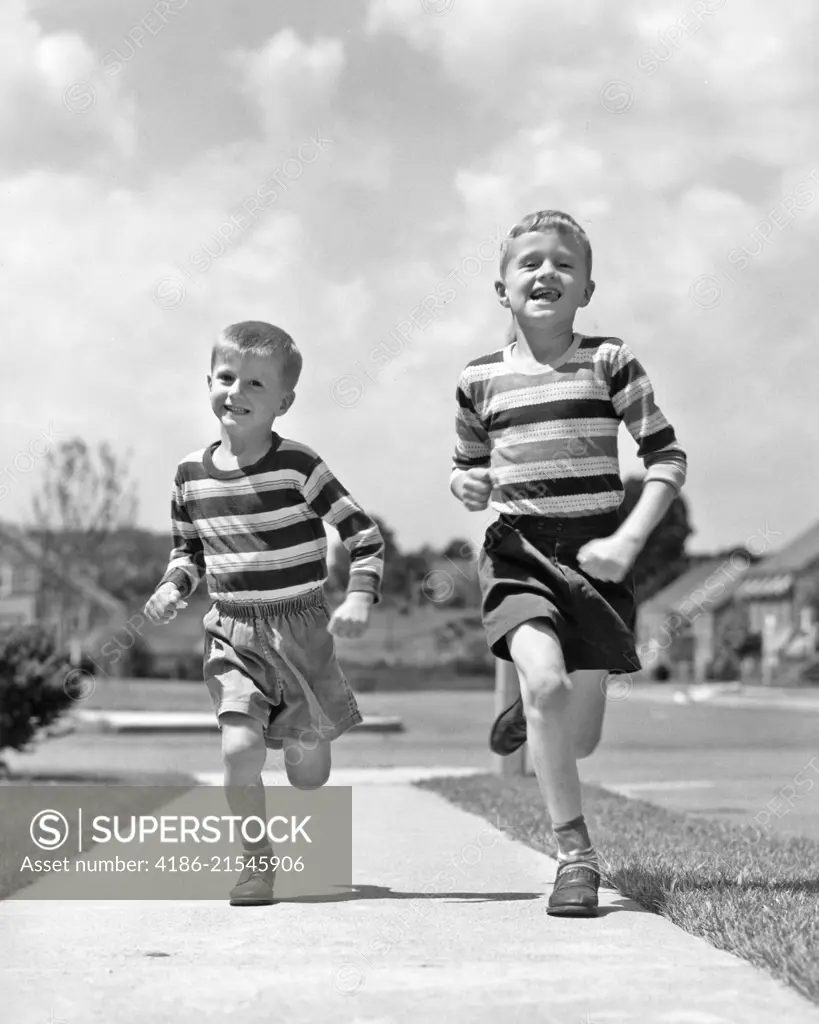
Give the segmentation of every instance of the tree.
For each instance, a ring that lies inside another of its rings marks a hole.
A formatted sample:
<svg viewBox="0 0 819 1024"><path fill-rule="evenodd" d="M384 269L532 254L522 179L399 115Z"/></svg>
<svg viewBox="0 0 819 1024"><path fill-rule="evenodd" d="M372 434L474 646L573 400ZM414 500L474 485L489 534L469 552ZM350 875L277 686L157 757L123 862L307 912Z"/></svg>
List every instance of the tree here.
<svg viewBox="0 0 819 1024"><path fill-rule="evenodd" d="M43 482L33 501L33 515L36 535L47 555L56 555L66 570L75 571L98 580L104 569L104 541L116 531L133 525L137 509L136 484L129 478L128 457L119 459L106 441L99 444L95 455L83 439L75 437L58 445L46 455Z"/></svg>
<svg viewBox="0 0 819 1024"><path fill-rule="evenodd" d="M664 517L650 535L634 566L636 600L638 604L648 599L684 572L689 564L685 549L686 540L693 532L689 523L687 503L680 495L676 495ZM636 505L642 492L643 480L637 477L629 477L624 482L624 496L621 508L623 514L628 515Z"/></svg>
<svg viewBox="0 0 819 1024"><path fill-rule="evenodd" d="M455 538L449 542L442 552L443 558L456 559L460 559L473 557L475 546L475 542L464 538Z"/></svg>

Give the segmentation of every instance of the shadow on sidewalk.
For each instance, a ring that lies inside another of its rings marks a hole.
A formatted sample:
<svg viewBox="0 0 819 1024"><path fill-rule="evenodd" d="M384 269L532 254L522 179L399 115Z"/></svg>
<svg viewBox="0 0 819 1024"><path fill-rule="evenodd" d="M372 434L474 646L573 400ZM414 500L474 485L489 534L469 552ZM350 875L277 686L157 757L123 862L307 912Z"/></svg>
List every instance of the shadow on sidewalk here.
<svg viewBox="0 0 819 1024"><path fill-rule="evenodd" d="M279 903L313 903L340 902L352 900L381 900L385 899L398 900L446 900L476 903L489 902L506 902L538 899L543 897L544 893L504 892L442 892L438 893L424 892L405 892L393 891L388 886L365 885L339 886L338 889L348 889L335 894L329 894L309 896L287 897L275 900Z"/></svg>

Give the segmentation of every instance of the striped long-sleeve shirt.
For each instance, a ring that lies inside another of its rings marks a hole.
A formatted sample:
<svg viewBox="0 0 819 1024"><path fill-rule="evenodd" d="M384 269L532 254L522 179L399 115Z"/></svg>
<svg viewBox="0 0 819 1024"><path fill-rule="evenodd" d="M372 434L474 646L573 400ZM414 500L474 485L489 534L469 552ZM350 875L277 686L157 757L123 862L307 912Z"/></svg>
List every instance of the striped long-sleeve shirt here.
<svg viewBox="0 0 819 1024"><path fill-rule="evenodd" d="M169 566L160 583L173 582L185 597L206 577L210 599L237 604L253 605L304 598L321 591L327 577L327 541L323 521L333 525L351 556L348 592L365 591L379 601L383 569L384 541L376 523L364 512L316 453L305 445L274 435L271 450L255 465L225 472L215 467L212 456L218 442L183 459L177 468L172 499L172 549Z"/></svg>
<svg viewBox="0 0 819 1024"><path fill-rule="evenodd" d="M638 360L620 338L576 336L564 356L541 370L523 372L511 364L512 345L470 362L462 373L457 388L456 445L453 469L490 468L492 476L491 508L499 513L542 515L569 519L619 509L624 493L620 475L617 439L621 421L638 444L638 453L646 468L646 480L663 480L678 491L686 480L687 460L672 427L656 404L652 384Z"/></svg>

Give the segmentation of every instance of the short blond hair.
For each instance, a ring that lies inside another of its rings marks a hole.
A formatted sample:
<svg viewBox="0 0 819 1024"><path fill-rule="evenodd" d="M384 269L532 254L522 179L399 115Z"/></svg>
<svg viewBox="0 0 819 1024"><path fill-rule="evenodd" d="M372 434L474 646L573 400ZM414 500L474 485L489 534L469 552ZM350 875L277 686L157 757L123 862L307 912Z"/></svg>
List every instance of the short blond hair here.
<svg viewBox="0 0 819 1024"><path fill-rule="evenodd" d="M230 325L222 330L212 350L211 361L212 370L217 356L226 350L279 360L284 381L288 388L293 389L298 382L302 369L302 355L290 335L280 328L268 323L259 321L247 321Z"/></svg>
<svg viewBox="0 0 819 1024"><path fill-rule="evenodd" d="M588 279L591 280L592 272L592 251L590 242L584 229L567 213L556 210L544 210L528 214L511 228L504 239L500 252L500 274L502 278L508 265L511 242L517 237L532 232L556 231L572 235L580 244L585 256Z"/></svg>

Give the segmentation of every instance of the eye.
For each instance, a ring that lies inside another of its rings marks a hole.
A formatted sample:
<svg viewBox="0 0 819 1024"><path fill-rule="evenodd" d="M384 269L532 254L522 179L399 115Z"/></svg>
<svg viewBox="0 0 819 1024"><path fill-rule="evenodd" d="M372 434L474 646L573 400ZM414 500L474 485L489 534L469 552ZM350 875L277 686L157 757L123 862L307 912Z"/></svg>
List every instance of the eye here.
<svg viewBox="0 0 819 1024"><path fill-rule="evenodd" d="M264 387L264 385L261 381L255 380L253 380L250 382L252 386L257 387Z"/></svg>

